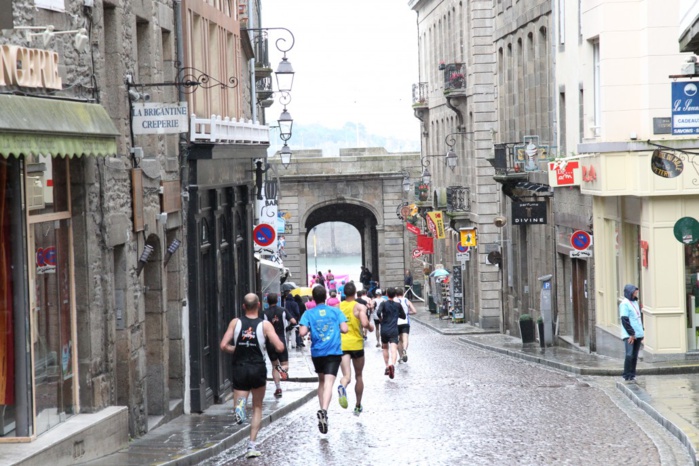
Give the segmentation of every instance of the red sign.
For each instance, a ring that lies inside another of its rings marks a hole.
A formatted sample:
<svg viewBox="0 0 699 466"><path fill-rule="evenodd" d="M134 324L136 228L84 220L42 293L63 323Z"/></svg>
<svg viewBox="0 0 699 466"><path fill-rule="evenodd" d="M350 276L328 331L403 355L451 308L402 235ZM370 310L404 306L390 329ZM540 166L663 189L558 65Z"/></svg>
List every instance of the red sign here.
<svg viewBox="0 0 699 466"><path fill-rule="evenodd" d="M427 225L429 230L433 235L433 236L437 236L437 227L433 219L428 215L426 218Z"/></svg>
<svg viewBox="0 0 699 466"><path fill-rule="evenodd" d="M576 160L574 161L567 161L565 159L555 162L549 162L549 173L551 174L556 178L549 177L550 183L553 186L571 186L580 184L579 172L580 166L580 162Z"/></svg>
<svg viewBox="0 0 699 466"><path fill-rule="evenodd" d="M412 233L418 235L421 233L420 229L416 226L410 223L406 223L406 229Z"/></svg>
<svg viewBox="0 0 699 466"><path fill-rule="evenodd" d="M596 181L597 175L596 177L596 172L594 168L595 167L591 165L588 167L583 166L582 169L582 175L583 181L588 182L592 182Z"/></svg>
<svg viewBox="0 0 699 466"><path fill-rule="evenodd" d="M571 236L571 241L570 239L571 246L575 249L579 251L583 251L588 249L591 244L591 237L588 233L584 231L579 230L574 232Z"/></svg>
<svg viewBox="0 0 699 466"><path fill-rule="evenodd" d="M644 268L648 268L648 250L649 246L647 241L645 241L641 240L640 243L642 255L642 265Z"/></svg>
<svg viewBox="0 0 699 466"><path fill-rule="evenodd" d="M417 242L417 249L421 250L423 254L434 254L433 243L433 239L425 235L418 235Z"/></svg>
<svg viewBox="0 0 699 466"><path fill-rule="evenodd" d="M418 249L414 249L412 252L412 256L413 258L417 258L423 255L422 251Z"/></svg>

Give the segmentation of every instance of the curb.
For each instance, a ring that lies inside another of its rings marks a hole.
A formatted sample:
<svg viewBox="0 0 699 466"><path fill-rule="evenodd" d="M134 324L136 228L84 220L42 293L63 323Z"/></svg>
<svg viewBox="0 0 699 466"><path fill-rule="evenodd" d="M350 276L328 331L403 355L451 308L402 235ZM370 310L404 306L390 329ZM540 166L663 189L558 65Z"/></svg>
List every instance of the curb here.
<svg viewBox="0 0 699 466"><path fill-rule="evenodd" d="M173 458L172 460L155 464L162 466L194 466L230 448L241 441L249 437L252 426L248 425L234 433L225 439L215 443L211 444L180 457ZM266 427L275 421L290 413L317 396L317 391L313 390L294 401L274 412L262 418L261 424L261 428Z"/></svg>
<svg viewBox="0 0 699 466"><path fill-rule="evenodd" d="M637 385L629 385L616 381L616 388L620 391L632 402L645 412L653 419L679 440L687 449L695 465L697 464L697 448L695 444L683 430L670 420L662 415L649 404L647 400L650 396ZM694 426L690 425L689 428L695 430ZM685 422L679 418L677 422Z"/></svg>
<svg viewBox="0 0 699 466"><path fill-rule="evenodd" d="M500 333L496 331L468 331L469 330L457 331L459 330L446 332L442 329L438 327L413 316L411 316L411 320L413 320L418 323L435 331L443 335L449 336L477 335L485 334Z"/></svg>

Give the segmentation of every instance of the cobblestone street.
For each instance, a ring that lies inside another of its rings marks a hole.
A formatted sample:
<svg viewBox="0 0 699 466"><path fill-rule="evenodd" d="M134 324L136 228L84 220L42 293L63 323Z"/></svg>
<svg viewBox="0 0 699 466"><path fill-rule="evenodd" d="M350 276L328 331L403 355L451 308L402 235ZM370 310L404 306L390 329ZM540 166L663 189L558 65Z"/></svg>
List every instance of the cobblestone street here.
<svg viewBox="0 0 699 466"><path fill-rule="evenodd" d="M203 464L220 466L240 463L305 465L310 464L484 464L562 464L577 465L620 464L631 458L636 465L685 465L693 463L686 449L663 428L619 393L613 377L579 377L462 344L454 337L441 335L419 324L413 323L408 363L398 365L393 381L385 376L382 355L372 334L366 345L364 412L358 417L353 416L354 386L348 388L349 409L339 407L336 391L329 410L329 432L325 436L318 431L315 414L318 408L317 398L262 430L258 441L263 457L253 460L244 459L244 442Z"/></svg>

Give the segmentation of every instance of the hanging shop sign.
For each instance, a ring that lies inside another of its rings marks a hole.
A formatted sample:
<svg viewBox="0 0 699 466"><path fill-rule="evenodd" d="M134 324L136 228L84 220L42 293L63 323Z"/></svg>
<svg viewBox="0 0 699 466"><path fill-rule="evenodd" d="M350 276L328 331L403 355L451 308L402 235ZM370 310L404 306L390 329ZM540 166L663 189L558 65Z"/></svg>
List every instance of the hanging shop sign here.
<svg viewBox="0 0 699 466"><path fill-rule="evenodd" d="M553 187L570 186L576 186L580 185L582 179L580 162L576 160L574 161L558 160L560 161L549 162L548 167L549 184Z"/></svg>
<svg viewBox="0 0 699 466"><path fill-rule="evenodd" d="M460 243L463 247L467 247L469 248L477 246L477 232L475 228L469 228L467 229L460 229Z"/></svg>
<svg viewBox="0 0 699 466"><path fill-rule="evenodd" d="M187 132L189 129L187 102L181 102L177 103L132 103L132 126L134 134L171 134Z"/></svg>
<svg viewBox="0 0 699 466"><path fill-rule="evenodd" d="M531 202L512 202L512 216L514 225L546 224L547 224L547 208L546 201L535 201Z"/></svg>
<svg viewBox="0 0 699 466"><path fill-rule="evenodd" d="M683 217L676 222L673 229L674 237L680 242L684 244L696 244L699 240L699 222L695 219L691 217Z"/></svg>
<svg viewBox="0 0 699 466"><path fill-rule="evenodd" d="M434 254L433 238L429 237L426 235L418 235L417 242L417 249L421 251L423 255L424 254Z"/></svg>
<svg viewBox="0 0 699 466"><path fill-rule="evenodd" d="M685 82L672 82L672 135L699 134L699 88L696 83L684 81Z"/></svg>
<svg viewBox="0 0 699 466"><path fill-rule="evenodd" d="M31 88L62 89L62 80L59 74L58 54L56 52L12 45L1 45L0 50L0 86L15 86Z"/></svg>
<svg viewBox="0 0 699 466"><path fill-rule="evenodd" d="M427 213L427 221L428 227L433 234L435 238L440 239L445 239L445 229L443 215L442 211L433 211Z"/></svg>
<svg viewBox="0 0 699 466"><path fill-rule="evenodd" d="M681 159L673 153L657 149L653 151L651 159L651 169L654 174L664 178L674 178L680 175L683 170L683 163Z"/></svg>
<svg viewBox="0 0 699 466"><path fill-rule="evenodd" d="M418 235L421 233L420 228L410 223L406 223L405 225L407 230L416 235Z"/></svg>

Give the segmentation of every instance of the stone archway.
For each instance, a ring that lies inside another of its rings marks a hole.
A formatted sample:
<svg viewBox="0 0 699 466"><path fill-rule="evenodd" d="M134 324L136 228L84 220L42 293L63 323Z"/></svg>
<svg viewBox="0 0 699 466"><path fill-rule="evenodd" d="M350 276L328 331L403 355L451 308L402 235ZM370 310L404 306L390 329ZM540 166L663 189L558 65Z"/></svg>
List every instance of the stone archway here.
<svg viewBox="0 0 699 466"><path fill-rule="evenodd" d="M381 217L374 207L362 201L354 199L339 199L337 200L329 200L321 202L312 207L306 212L301 221L304 228L300 233L302 244L307 244L309 234L316 226L328 222L341 222L353 226L360 234L361 263L372 271L375 279L379 276L379 236L378 232L384 228L376 228L380 225ZM302 263L304 272L301 276L305 280L308 275L307 260Z"/></svg>

